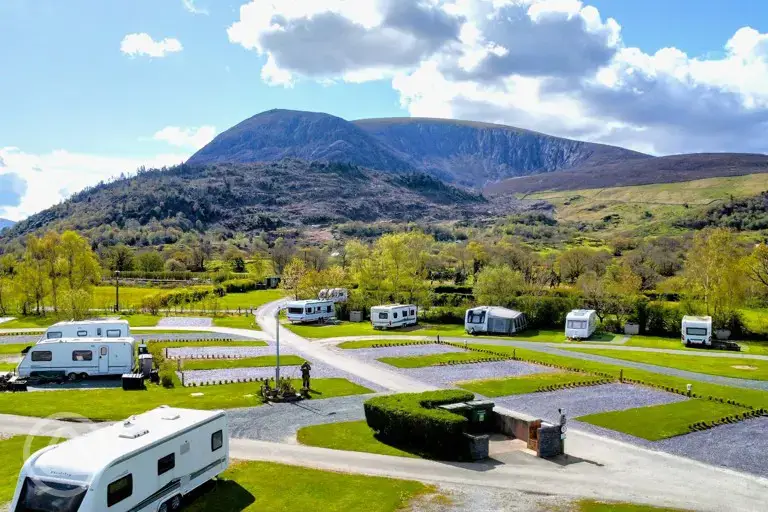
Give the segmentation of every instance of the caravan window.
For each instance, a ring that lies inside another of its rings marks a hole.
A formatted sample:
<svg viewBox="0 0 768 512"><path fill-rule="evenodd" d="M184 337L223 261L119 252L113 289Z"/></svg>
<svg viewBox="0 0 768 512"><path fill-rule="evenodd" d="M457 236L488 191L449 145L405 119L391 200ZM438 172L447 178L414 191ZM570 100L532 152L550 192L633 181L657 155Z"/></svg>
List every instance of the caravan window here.
<svg viewBox="0 0 768 512"><path fill-rule="evenodd" d="M384 319L385 320L389 318L389 317L388 313L384 312L380 312L378 315L379 320L380 319Z"/></svg>
<svg viewBox="0 0 768 512"><path fill-rule="evenodd" d="M568 320L567 325L568 329L586 329L587 327L587 322L582 320Z"/></svg>
<svg viewBox="0 0 768 512"><path fill-rule="evenodd" d="M101 356L105 356L108 354L108 350L106 346L102 346L101 348L100 346L100 354Z"/></svg>
<svg viewBox="0 0 768 512"><path fill-rule="evenodd" d="M52 351L33 351L30 359L34 362L48 362L52 361Z"/></svg>
<svg viewBox="0 0 768 512"><path fill-rule="evenodd" d="M417 315L416 314L416 311L413 309L410 310L410 315L413 316Z"/></svg>
<svg viewBox="0 0 768 512"><path fill-rule="evenodd" d="M158 460L158 476L163 474L175 468L175 453L172 453L163 457Z"/></svg>
<svg viewBox="0 0 768 512"><path fill-rule="evenodd" d="M480 311L482 312L471 312L468 319L468 322L472 324L480 324L484 322L485 316L485 311Z"/></svg>
<svg viewBox="0 0 768 512"><path fill-rule="evenodd" d="M111 329L107 330L107 337L110 338L117 338L121 336L121 330L117 329Z"/></svg>
<svg viewBox="0 0 768 512"><path fill-rule="evenodd" d="M133 485L132 474L129 474L109 484L107 490L107 506L110 507L126 499L132 495Z"/></svg>
<svg viewBox="0 0 768 512"><path fill-rule="evenodd" d="M312 312L312 308L306 308L306 314L311 314Z"/></svg>
<svg viewBox="0 0 768 512"><path fill-rule="evenodd" d="M62 332L58 331L50 331L46 333L47 340L48 339L58 339L62 338Z"/></svg>
<svg viewBox="0 0 768 512"><path fill-rule="evenodd" d="M77 336L80 337L87 337L88 334L86 330L78 330L77 332Z"/></svg>
<svg viewBox="0 0 768 512"><path fill-rule="evenodd" d="M76 350L72 352L72 361L92 361L93 357L93 352L89 350Z"/></svg>
<svg viewBox="0 0 768 512"><path fill-rule="evenodd" d="M398 314L397 312L393 312L393 318L396 319L398 318Z"/></svg>
<svg viewBox="0 0 768 512"><path fill-rule="evenodd" d="M328 305L330 306L327 306L327 313L331 313L332 311L332 306Z"/></svg>
<svg viewBox="0 0 768 512"><path fill-rule="evenodd" d="M16 511L21 512L77 512L87 492L88 487L34 479L26 477L19 498Z"/></svg>
<svg viewBox="0 0 768 512"><path fill-rule="evenodd" d="M220 430L212 434L211 439L211 451L215 451L223 447L223 432L224 431Z"/></svg>
<svg viewBox="0 0 768 512"><path fill-rule="evenodd" d="M302 314L303 312L303 308L291 307L288 308L288 313L295 314Z"/></svg>
<svg viewBox="0 0 768 512"><path fill-rule="evenodd" d="M686 330L686 334L688 335L701 336L707 336L708 334L708 329L706 328L694 327L687 327Z"/></svg>

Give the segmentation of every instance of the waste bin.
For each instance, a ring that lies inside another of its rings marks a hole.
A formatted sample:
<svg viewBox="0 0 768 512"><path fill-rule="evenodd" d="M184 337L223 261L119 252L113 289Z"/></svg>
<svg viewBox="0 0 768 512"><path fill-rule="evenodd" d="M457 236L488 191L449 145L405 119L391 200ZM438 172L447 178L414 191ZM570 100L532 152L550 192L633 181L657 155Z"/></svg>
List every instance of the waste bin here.
<svg viewBox="0 0 768 512"><path fill-rule="evenodd" d="M467 414L470 424L469 428L471 432L479 432L488 430L487 426L492 420L492 413L495 403L487 400L474 400L465 403L468 409Z"/></svg>
<svg viewBox="0 0 768 512"><path fill-rule="evenodd" d="M447 404L438 406L438 408L446 410L453 413L461 415L468 418L470 407L466 404L462 402Z"/></svg>

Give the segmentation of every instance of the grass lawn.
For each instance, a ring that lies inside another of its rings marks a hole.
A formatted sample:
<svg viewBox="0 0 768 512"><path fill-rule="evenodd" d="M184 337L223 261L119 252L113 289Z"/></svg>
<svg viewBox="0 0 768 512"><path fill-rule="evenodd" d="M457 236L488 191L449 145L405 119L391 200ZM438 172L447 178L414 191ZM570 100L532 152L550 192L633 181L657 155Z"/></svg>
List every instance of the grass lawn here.
<svg viewBox="0 0 768 512"><path fill-rule="evenodd" d="M213 317L213 325L219 327L224 327L257 330L261 330L260 326L255 322L255 318L252 316L225 316L221 317Z"/></svg>
<svg viewBox="0 0 768 512"><path fill-rule="evenodd" d="M329 338L353 336L398 335L423 336L467 336L462 325L448 324L444 325L430 324L421 324L405 328L382 330L375 330L369 322L342 322L337 325L331 325L295 324L285 323L284 326L298 335L307 338Z"/></svg>
<svg viewBox="0 0 768 512"><path fill-rule="evenodd" d="M138 287L122 286L122 283L119 289L119 303L122 308L138 309L143 299L148 296L161 292L168 291L167 289L146 287ZM93 307L98 308L109 308L114 307L116 291L113 280L109 286L98 286L94 288L93 299Z"/></svg>
<svg viewBox="0 0 768 512"><path fill-rule="evenodd" d="M27 436L15 436L8 439L0 440L0 505L10 502L12 500L19 474L25 461L24 450L25 444L27 440ZM47 446L52 443L57 444L56 440L46 437L35 437L32 441L29 455Z"/></svg>
<svg viewBox="0 0 768 512"><path fill-rule="evenodd" d="M574 512L685 512L679 509L676 509L646 505L642 505L629 503L607 502L603 502L585 499L577 502L572 510Z"/></svg>
<svg viewBox="0 0 768 512"><path fill-rule="evenodd" d="M0 344L0 356L20 356L23 349L34 344L35 343L11 344Z"/></svg>
<svg viewBox="0 0 768 512"><path fill-rule="evenodd" d="M564 330L546 330L530 329L515 335L513 339L517 339L521 341L541 342L550 343L565 343L566 341ZM618 336L612 333L595 333L594 335L584 342L611 342Z"/></svg>
<svg viewBox="0 0 768 512"><path fill-rule="evenodd" d="M611 358L656 365L694 372L735 378L761 380L768 380L768 360L735 358L698 356L683 354L674 354L625 350L580 349L572 349L572 350Z"/></svg>
<svg viewBox="0 0 768 512"><path fill-rule="evenodd" d="M53 316L28 316L24 317L20 317L0 324L0 329L17 329L38 328L43 330L57 322L59 320Z"/></svg>
<svg viewBox="0 0 768 512"><path fill-rule="evenodd" d="M701 421L712 421L727 416L744 412L746 409L736 406L706 400L694 399L682 402L594 414L575 418L578 420L652 441L659 440L689 433L688 425Z"/></svg>
<svg viewBox="0 0 768 512"><path fill-rule="evenodd" d="M235 359L187 359L182 362L182 370L199 370L222 369L263 367L276 366L276 356L267 355L263 356ZM306 359L293 355L285 355L280 357L281 366L300 365L304 363Z"/></svg>
<svg viewBox="0 0 768 512"><path fill-rule="evenodd" d="M419 368L433 366L451 361L473 361L485 359L496 359L495 356L469 351L465 352L454 352L416 356L388 357L379 358L378 361L400 368Z"/></svg>
<svg viewBox="0 0 768 512"><path fill-rule="evenodd" d="M15 370L18 364L16 363L0 362L0 373L9 372L11 372Z"/></svg>
<svg viewBox="0 0 768 512"><path fill-rule="evenodd" d="M266 462L234 462L212 489L184 507L189 512L215 511L220 512L254 512L258 511L287 512L314 510L325 512L392 512L406 509L410 501L420 495L436 492L434 488L418 482L333 472Z"/></svg>
<svg viewBox="0 0 768 512"><path fill-rule="evenodd" d="M594 383L604 378L575 372L555 372L522 376L468 381L454 383L459 387L489 397L523 394L536 392L541 387L557 384L578 383Z"/></svg>
<svg viewBox="0 0 768 512"><path fill-rule="evenodd" d="M283 298L286 294L284 290L258 290L242 293L229 293L219 299L219 307L222 309L231 310L240 308L243 309L256 308L273 301ZM197 304L192 304L192 308L202 305L202 303Z"/></svg>
<svg viewBox="0 0 768 512"><path fill-rule="evenodd" d="M130 327L152 327L156 326L162 317L153 315L143 314L133 314L131 315L125 315L120 317L120 318L128 321Z"/></svg>
<svg viewBox="0 0 768 512"><path fill-rule="evenodd" d="M477 344L476 347L510 355L514 352L518 359L529 362L555 364L590 372L600 372L607 373L617 378L622 369L625 379L637 380L664 387L671 387L681 390L686 390L686 384L691 383L691 379L655 373L651 371L623 367L618 359L615 364L605 363L539 352L534 349L524 349L511 347ZM693 381L693 392L700 395L729 399L758 408L768 408L768 392L754 389L738 388L700 381Z"/></svg>
<svg viewBox="0 0 768 512"><path fill-rule="evenodd" d="M36 417L46 417L54 413L70 413L96 420L120 420L163 405L206 410L248 407L262 405L258 395L260 387L259 383L237 383L189 388L176 387L171 389L166 389L156 385L150 385L146 391L124 391L120 389L76 390L64 390L47 392L9 393L0 394L0 413ZM311 395L315 398L328 398L338 396L372 393L369 389L341 378L313 378ZM295 379L294 385L301 388L301 379ZM192 396L200 392L203 396Z"/></svg>
<svg viewBox="0 0 768 512"><path fill-rule="evenodd" d="M217 333L212 333L203 329L205 328L200 328L200 331L191 331L179 329L148 329L139 327L139 328L131 328L131 334L140 334L144 335L161 334L193 334L197 335L204 334L209 334L213 336L220 335Z"/></svg>
<svg viewBox="0 0 768 512"><path fill-rule="evenodd" d="M634 335L623 345L626 346L649 348L671 349L680 350L689 349L682 343L679 338L669 338L656 336Z"/></svg>
<svg viewBox="0 0 768 512"><path fill-rule="evenodd" d="M297 435L299 443L306 445L332 449L372 453L377 454L416 458L417 455L404 451L379 441L375 436L373 431L364 420L358 421L324 424L305 427L298 430Z"/></svg>

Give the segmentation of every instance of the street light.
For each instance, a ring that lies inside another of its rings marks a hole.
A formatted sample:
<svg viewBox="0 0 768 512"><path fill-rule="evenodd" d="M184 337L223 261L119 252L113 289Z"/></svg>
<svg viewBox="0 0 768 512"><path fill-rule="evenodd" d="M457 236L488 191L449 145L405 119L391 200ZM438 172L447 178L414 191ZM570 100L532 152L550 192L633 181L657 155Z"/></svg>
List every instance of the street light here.
<svg viewBox="0 0 768 512"><path fill-rule="evenodd" d="M115 284L116 288L115 303L115 312L119 312L120 311L119 304L119 281L120 271L116 269L115 274Z"/></svg>
<svg viewBox="0 0 768 512"><path fill-rule="evenodd" d="M280 375L280 334L279 336L280 329L279 316L282 308L278 307L275 314L276 328L276 336L275 334L276 342L276 370L275 385L276 389L279 385Z"/></svg>

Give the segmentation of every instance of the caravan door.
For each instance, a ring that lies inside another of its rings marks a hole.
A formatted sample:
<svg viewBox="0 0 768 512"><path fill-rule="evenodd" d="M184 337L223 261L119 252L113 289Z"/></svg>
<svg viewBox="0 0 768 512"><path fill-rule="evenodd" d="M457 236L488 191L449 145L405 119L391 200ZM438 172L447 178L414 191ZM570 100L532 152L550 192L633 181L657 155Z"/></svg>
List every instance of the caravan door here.
<svg viewBox="0 0 768 512"><path fill-rule="evenodd" d="M99 374L109 374L109 348L106 344L99 347Z"/></svg>

